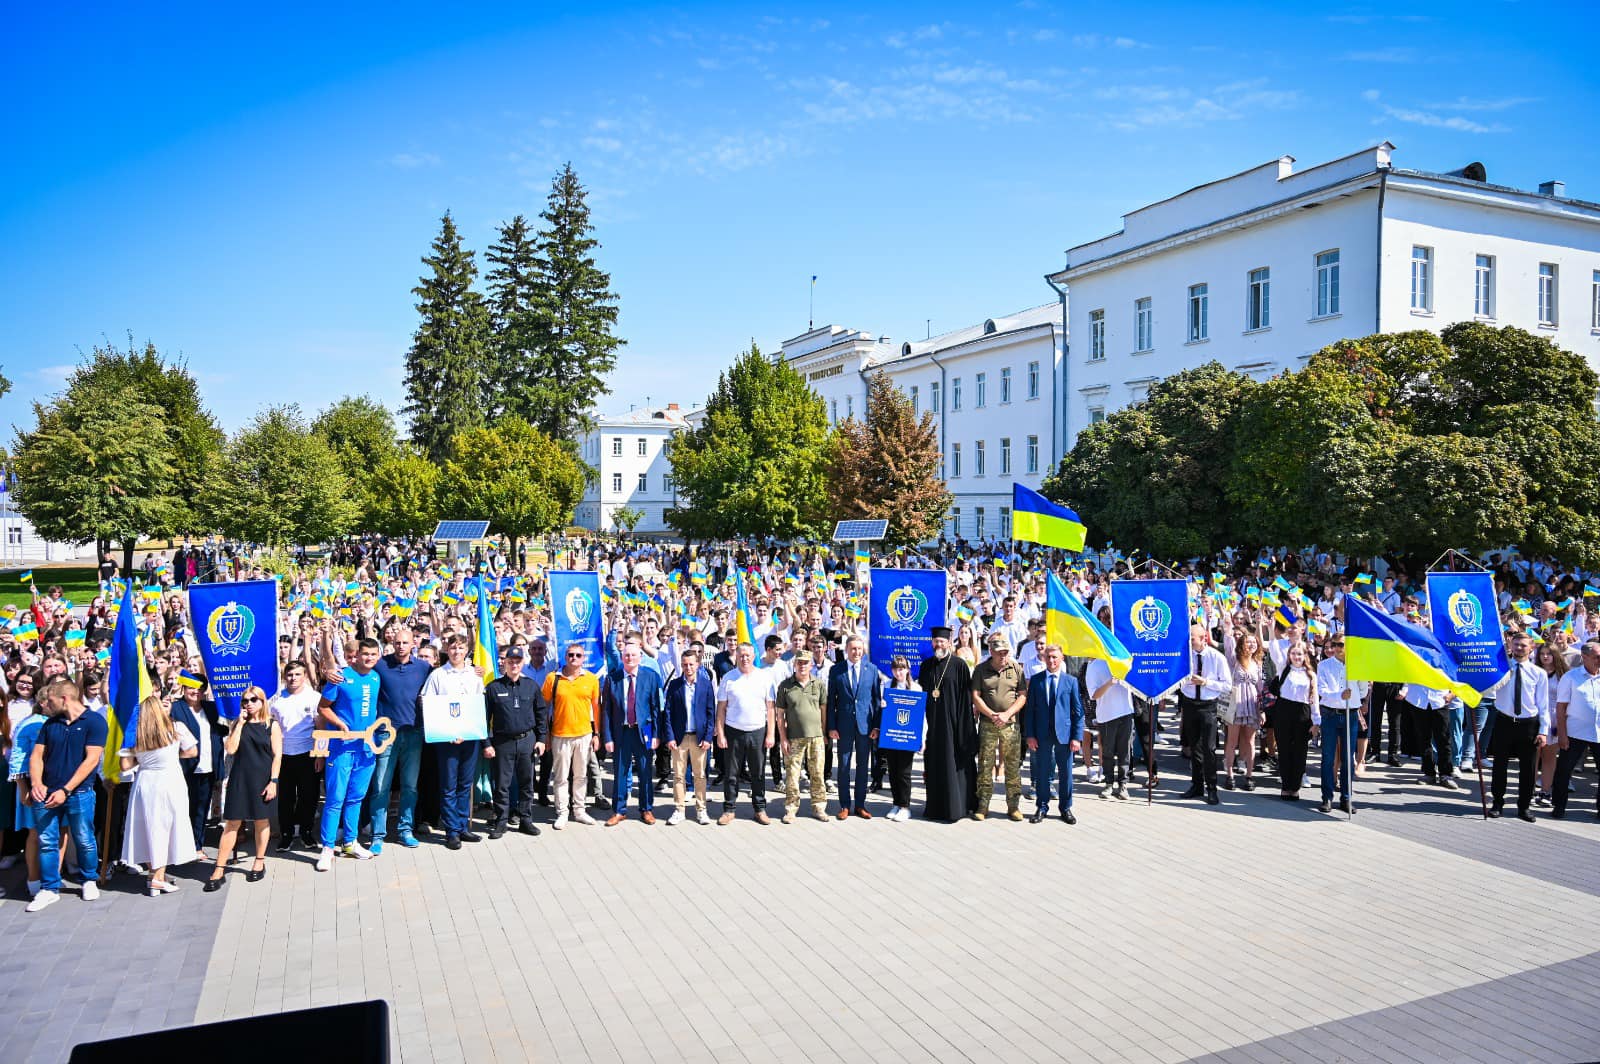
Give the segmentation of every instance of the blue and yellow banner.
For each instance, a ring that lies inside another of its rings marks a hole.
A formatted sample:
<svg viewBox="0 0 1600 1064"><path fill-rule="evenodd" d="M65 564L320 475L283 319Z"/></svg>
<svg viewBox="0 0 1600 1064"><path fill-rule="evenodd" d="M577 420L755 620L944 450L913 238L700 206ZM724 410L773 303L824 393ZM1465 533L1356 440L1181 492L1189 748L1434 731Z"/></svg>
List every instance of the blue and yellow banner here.
<svg viewBox="0 0 1600 1064"><path fill-rule="evenodd" d="M1044 546L1078 552L1084 548L1086 528L1075 512L1052 502L1039 493L1015 482L1013 488L1012 536L1014 540L1036 543Z"/></svg>
<svg viewBox="0 0 1600 1064"><path fill-rule="evenodd" d="M139 704L152 693L152 683L144 662L138 636L138 612L134 604L134 590L131 583L125 585L118 621L115 627L109 654L107 719L108 731L102 763L102 774L113 785L121 781L120 749L133 746Z"/></svg>
<svg viewBox="0 0 1600 1064"><path fill-rule="evenodd" d="M1346 671L1350 679L1420 685L1446 691L1459 697L1471 708L1481 701L1480 693L1471 685L1460 681L1456 664L1438 637L1428 630L1387 615L1352 596L1346 598Z"/></svg>
<svg viewBox="0 0 1600 1064"><path fill-rule="evenodd" d="M1174 690L1189 673L1189 586L1186 580L1149 579L1145 580L1112 580L1111 587L1112 632L1130 653L1132 663L1126 678L1128 685L1147 699L1155 700Z"/></svg>
<svg viewBox="0 0 1600 1064"><path fill-rule="evenodd" d="M586 652L585 667L598 675L605 670L605 646L602 617L600 576L597 572L557 570L548 574L552 613L554 620L556 666L564 666L566 647L575 643L584 647Z"/></svg>
<svg viewBox="0 0 1600 1064"><path fill-rule="evenodd" d="M1426 576L1427 602L1433 632L1457 665L1457 679L1481 693L1494 686L1510 669L1492 574L1486 572L1430 573Z"/></svg>
<svg viewBox="0 0 1600 1064"><path fill-rule="evenodd" d="M1132 666L1131 654L1116 636L1094 617L1076 595L1069 591L1053 571L1047 577L1046 624L1048 642L1059 645L1065 654L1105 660L1113 676L1120 679L1127 676ZM1187 611L1187 587L1185 583L1183 609Z"/></svg>
<svg viewBox="0 0 1600 1064"><path fill-rule="evenodd" d="M240 698L249 686L258 686L270 696L278 689L277 642L279 587L276 578L256 581L191 584L188 590L190 611L204 668L220 716L230 720L240 716Z"/></svg>
<svg viewBox="0 0 1600 1064"><path fill-rule="evenodd" d="M886 678L891 675L890 662L895 654L902 654L910 661L912 675L916 674L921 662L932 655L932 628L946 625L947 588L948 574L943 570L873 568L869 571L868 608L868 656Z"/></svg>

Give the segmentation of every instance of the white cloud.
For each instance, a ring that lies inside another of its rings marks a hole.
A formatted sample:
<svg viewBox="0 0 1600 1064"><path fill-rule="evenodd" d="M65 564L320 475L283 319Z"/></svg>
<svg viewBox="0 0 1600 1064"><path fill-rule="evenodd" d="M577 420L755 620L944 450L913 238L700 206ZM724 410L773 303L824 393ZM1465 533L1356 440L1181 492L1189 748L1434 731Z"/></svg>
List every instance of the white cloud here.
<svg viewBox="0 0 1600 1064"><path fill-rule="evenodd" d="M71 374L77 369L77 365L53 365L37 368L29 372L29 376L34 379L52 384L64 385Z"/></svg>
<svg viewBox="0 0 1600 1064"><path fill-rule="evenodd" d="M595 137L591 136L584 139L582 143L586 147L605 152L619 152L623 147L623 141L613 137Z"/></svg>
<svg viewBox="0 0 1600 1064"><path fill-rule="evenodd" d="M413 169L436 166L442 162L437 154L429 152L402 152L391 156L388 161L391 166L400 169Z"/></svg>
<svg viewBox="0 0 1600 1064"><path fill-rule="evenodd" d="M1500 112L1522 105L1537 102L1537 98L1527 97L1507 97L1495 99L1473 99L1459 96L1455 101L1425 103L1422 107L1435 111L1482 112Z"/></svg>
<svg viewBox="0 0 1600 1064"><path fill-rule="evenodd" d="M1445 116L1419 109L1395 107L1385 104L1380 107L1389 119L1429 127L1476 134L1507 132L1508 128L1500 124L1488 125L1457 115Z"/></svg>
<svg viewBox="0 0 1600 1064"><path fill-rule="evenodd" d="M1070 39L1073 46L1086 49L1099 48L1130 49L1149 48L1148 44L1126 36L1117 36L1092 33L1075 35Z"/></svg>

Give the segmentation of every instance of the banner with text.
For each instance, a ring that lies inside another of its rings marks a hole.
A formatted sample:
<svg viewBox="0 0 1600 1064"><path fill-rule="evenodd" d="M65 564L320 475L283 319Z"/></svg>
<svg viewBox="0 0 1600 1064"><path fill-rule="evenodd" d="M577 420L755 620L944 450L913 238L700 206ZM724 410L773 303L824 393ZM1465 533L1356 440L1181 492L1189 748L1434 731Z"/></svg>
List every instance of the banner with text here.
<svg viewBox="0 0 1600 1064"><path fill-rule="evenodd" d="M896 653L906 656L914 676L921 661L932 656L931 629L946 624L947 574L944 570L896 569L870 569L870 583L868 607L869 658L887 678L892 675L891 660Z"/></svg>
<svg viewBox="0 0 1600 1064"><path fill-rule="evenodd" d="M1111 585L1112 632L1131 653L1133 664L1126 678L1128 685L1148 699L1160 698L1178 686L1189 671L1189 586L1186 580L1149 579L1145 580L1112 580Z"/></svg>
<svg viewBox="0 0 1600 1064"><path fill-rule="evenodd" d="M586 649L585 668L599 675L605 671L605 650L599 574L593 571L573 571L559 570L549 572L550 603L555 627L555 664L559 667L564 664L566 647L575 642Z"/></svg>
<svg viewBox="0 0 1600 1064"><path fill-rule="evenodd" d="M193 583L188 588L190 613L196 640L214 700L221 717L232 720L240 715L240 699L249 686L259 686L270 698L278 692L278 582L274 579L239 582Z"/></svg>
<svg viewBox="0 0 1600 1064"><path fill-rule="evenodd" d="M927 696L925 692L885 688L883 692L885 704L879 729L878 748L887 749L916 752L922 748Z"/></svg>
<svg viewBox="0 0 1600 1064"><path fill-rule="evenodd" d="M1488 572L1446 573L1428 573L1426 578L1428 606L1433 632L1457 664L1459 681L1482 693L1499 681L1510 670L1492 574Z"/></svg>

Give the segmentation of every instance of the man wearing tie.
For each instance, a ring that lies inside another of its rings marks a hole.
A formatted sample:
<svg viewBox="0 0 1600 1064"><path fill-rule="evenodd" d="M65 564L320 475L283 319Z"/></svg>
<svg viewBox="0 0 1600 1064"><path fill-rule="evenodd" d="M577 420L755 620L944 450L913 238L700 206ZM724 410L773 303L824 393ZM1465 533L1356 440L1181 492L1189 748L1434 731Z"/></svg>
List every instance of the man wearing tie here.
<svg viewBox="0 0 1600 1064"><path fill-rule="evenodd" d="M1180 798L1184 799L1201 798L1208 804L1219 804L1217 777L1217 717L1219 700L1232 690L1231 672L1224 656L1210 645L1210 634L1204 625L1191 625L1191 672L1179 687L1179 704L1183 719L1183 732L1190 738L1191 786Z"/></svg>
<svg viewBox="0 0 1600 1064"><path fill-rule="evenodd" d="M829 678L827 700L828 735L838 744L838 785L840 806L837 816L842 821L852 812L864 819L872 818L865 806L872 748L877 737L883 704L881 675L872 663L864 660L866 645L864 637L853 634L846 643L846 660Z"/></svg>
<svg viewBox="0 0 1600 1064"><path fill-rule="evenodd" d="M1517 635L1510 646L1511 669L1492 691L1499 717L1490 736L1493 759L1490 817L1500 817L1503 807L1509 763L1514 756L1518 762L1518 817L1531 823L1536 819L1530 810L1535 788L1537 751L1545 746L1551 723L1548 673L1532 661L1532 640L1526 635Z"/></svg>
<svg viewBox="0 0 1600 1064"><path fill-rule="evenodd" d="M1342 636L1333 636L1326 645L1328 655L1318 664L1316 684L1320 702L1321 756L1321 812L1331 811L1336 776L1340 778L1340 810L1352 814L1351 797L1355 741L1365 715L1361 707L1368 686L1365 681L1348 680L1344 658L1346 647Z"/></svg>
<svg viewBox="0 0 1600 1064"><path fill-rule="evenodd" d="M654 785L651 772L653 752L658 747L663 709L663 692L660 674L654 670L641 668L642 648L637 638L630 636L621 649L621 668L609 674L603 686L602 737L606 751L616 755L612 816L605 822L609 828L623 821L636 773L638 778L641 819L647 825L654 824L653 803Z"/></svg>
<svg viewBox="0 0 1600 1064"><path fill-rule="evenodd" d="M1061 646L1049 643L1043 651L1044 671L1033 676L1029 683L1027 702L1024 712L1023 731L1027 747L1032 755L1032 775L1038 806L1030 821L1039 824L1048 814L1051 789L1058 768L1061 777L1060 806L1062 819L1071 826L1077 822L1073 809L1073 756L1081 747L1085 715L1076 679L1066 670Z"/></svg>

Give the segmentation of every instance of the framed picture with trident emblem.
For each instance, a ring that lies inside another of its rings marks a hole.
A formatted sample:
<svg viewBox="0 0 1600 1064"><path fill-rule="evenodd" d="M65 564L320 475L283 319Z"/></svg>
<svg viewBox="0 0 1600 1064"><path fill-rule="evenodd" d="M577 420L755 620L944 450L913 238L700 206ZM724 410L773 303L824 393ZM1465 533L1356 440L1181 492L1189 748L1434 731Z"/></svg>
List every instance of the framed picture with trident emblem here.
<svg viewBox="0 0 1600 1064"><path fill-rule="evenodd" d="M478 691L464 696L450 695L423 695L422 701L425 742L450 742L456 740L483 740L488 738L485 704L482 692Z"/></svg>

